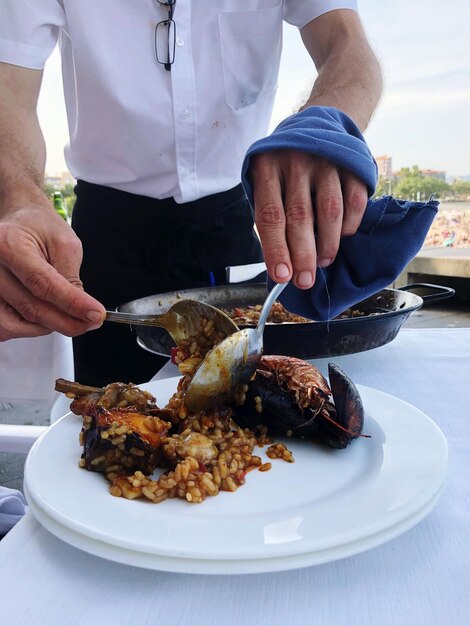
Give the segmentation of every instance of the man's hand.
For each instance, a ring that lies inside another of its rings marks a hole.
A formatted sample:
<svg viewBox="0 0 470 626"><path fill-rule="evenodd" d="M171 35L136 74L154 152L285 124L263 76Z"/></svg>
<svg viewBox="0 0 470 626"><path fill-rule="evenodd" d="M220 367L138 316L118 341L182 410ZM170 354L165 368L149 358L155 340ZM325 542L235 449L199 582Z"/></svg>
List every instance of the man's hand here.
<svg viewBox="0 0 470 626"><path fill-rule="evenodd" d="M72 337L101 326L105 316L104 306L83 291L79 276L82 254L81 243L70 227L56 212L42 190L46 152L44 142L37 118L36 108L43 72L0 62L0 197L0 342L13 338L40 336L56 331Z"/></svg>
<svg viewBox="0 0 470 626"><path fill-rule="evenodd" d="M368 197L366 186L352 174L340 170L328 161L306 153L288 150L254 155L251 161L250 174L254 192L255 222L262 242L264 257L270 276L278 282L285 282L291 278L296 286L303 289L313 287L317 267L326 267L332 263L338 251L341 236L353 235L357 230L364 214ZM315 240L314 229L318 235Z"/></svg>
<svg viewBox="0 0 470 626"><path fill-rule="evenodd" d="M56 331L69 336L75 336L101 326L105 316L104 306L83 291L79 275L82 258L81 243L70 227L55 211L44 195L43 206L19 208L4 213L0 223L0 342L13 338L40 336Z"/></svg>
<svg viewBox="0 0 470 626"><path fill-rule="evenodd" d="M320 158L299 152L285 151L258 155L251 158L249 173L253 187L255 207L255 220L261 239L268 272L273 280L285 282L291 278L298 288L310 288L313 284L317 266L325 267L334 261L341 237L355 233L361 221L367 202L367 192L364 184L351 174ZM311 94L302 109L315 105L335 107L350 116L363 132L366 128L379 99L382 87L381 74L377 60L369 45L358 15L354 10L345 9L330 11L311 21L301 29L301 36L318 72ZM314 226L317 233L315 241Z"/></svg>

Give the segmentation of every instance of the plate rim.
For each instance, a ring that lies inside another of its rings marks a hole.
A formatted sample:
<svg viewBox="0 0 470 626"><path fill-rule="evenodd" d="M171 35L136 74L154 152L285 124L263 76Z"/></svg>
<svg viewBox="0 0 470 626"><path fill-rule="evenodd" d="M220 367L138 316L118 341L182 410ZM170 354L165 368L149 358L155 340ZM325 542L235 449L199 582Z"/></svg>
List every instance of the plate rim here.
<svg viewBox="0 0 470 626"><path fill-rule="evenodd" d="M41 509L29 492L25 489L32 514L45 529L60 540L88 554L120 564L150 570L184 574L211 575L240 575L273 573L321 565L354 556L378 547L401 536L420 522L434 509L442 494L443 490L442 486L423 508L394 526L370 537L327 549L290 555L273 557L246 559L204 559L176 557L130 550L80 534L58 522Z"/></svg>
<svg viewBox="0 0 470 626"><path fill-rule="evenodd" d="M388 527L392 527L399 523L400 519L410 516L414 511L425 507L428 502L442 487L445 481L448 456L448 448L446 439L440 428L429 416L413 405L387 393L362 385L357 385L361 394L367 393L378 394L381 398L390 399L403 405L407 405L414 412L420 415L439 437L445 457L441 465L439 482L435 484L433 489L427 493L426 498L421 500L418 506L414 506L406 514L400 513L397 519L383 525L380 531L385 531ZM42 445L42 441L48 436L49 428L35 443L28 455L25 466L25 485L37 504L43 511L62 525L81 535L85 535L111 545L117 545L113 537L106 537L101 533L83 529L77 522L59 514L39 495L34 493L34 489L30 483L30 463L36 449ZM284 542L277 547L270 544L268 548L265 543L252 552L250 557L244 553L240 555L238 560L282 557L288 553L289 555L305 553L306 547L300 543L293 542L288 545ZM148 553L152 553L177 558L205 558L193 551L190 556L187 551L174 548L167 549L153 546L150 550L148 546L133 543L131 548L127 539L122 548ZM355 539L345 538L336 545L345 545L357 540L365 539L369 536L378 533L377 529L370 531L365 529ZM63 420L78 418L69 412L53 424L50 428L58 427ZM233 553L220 554L209 557L215 560L224 560L234 558ZM151 389L163 381L152 381L139 387ZM176 381L180 377L173 377L164 381ZM318 549L310 547L309 553ZM269 557L266 556L266 549L270 551Z"/></svg>

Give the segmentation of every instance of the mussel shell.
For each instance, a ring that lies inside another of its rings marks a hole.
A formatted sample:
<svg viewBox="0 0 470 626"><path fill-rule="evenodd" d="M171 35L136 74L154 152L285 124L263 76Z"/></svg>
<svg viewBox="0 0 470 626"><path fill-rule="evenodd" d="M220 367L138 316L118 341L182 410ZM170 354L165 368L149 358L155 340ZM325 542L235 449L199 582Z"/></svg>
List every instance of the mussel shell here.
<svg viewBox="0 0 470 626"><path fill-rule="evenodd" d="M365 413L362 400L356 386L351 380L337 365L330 363L328 366L330 387L331 387L336 410L337 418L338 423L349 431L351 438L356 438L362 433Z"/></svg>

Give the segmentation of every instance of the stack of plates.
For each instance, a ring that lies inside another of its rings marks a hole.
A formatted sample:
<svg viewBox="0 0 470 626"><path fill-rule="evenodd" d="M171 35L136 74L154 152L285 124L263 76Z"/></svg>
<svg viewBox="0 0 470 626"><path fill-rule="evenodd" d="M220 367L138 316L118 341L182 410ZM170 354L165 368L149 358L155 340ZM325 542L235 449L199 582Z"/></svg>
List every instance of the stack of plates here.
<svg viewBox="0 0 470 626"><path fill-rule="evenodd" d="M80 469L78 465L81 449L78 442L81 419L69 413L52 425L31 448L25 467L25 493L33 513L42 525L62 540L91 554L129 565L172 572L214 574L260 573L293 569L327 562L353 555L379 545L403 533L424 518L436 503L445 477L447 462L447 444L443 434L430 418L416 408L394 397L366 387L358 386L366 411L364 432L372 437L356 439L346 450L330 450L309 442L288 440L295 459L294 465L275 459L269 472L249 472L245 485L233 493L223 492L196 505L180 500L169 500L156 505L143 500L133 501L112 497L103 476ZM178 379L173 378L141 385L156 396L161 407L175 391Z"/></svg>

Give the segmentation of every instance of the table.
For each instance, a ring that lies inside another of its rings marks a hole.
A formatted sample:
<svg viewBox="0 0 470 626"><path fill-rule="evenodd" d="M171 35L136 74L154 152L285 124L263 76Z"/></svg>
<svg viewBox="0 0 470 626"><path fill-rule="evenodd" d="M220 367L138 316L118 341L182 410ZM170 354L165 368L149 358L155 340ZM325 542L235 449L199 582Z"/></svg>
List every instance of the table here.
<svg viewBox="0 0 470 626"><path fill-rule="evenodd" d="M203 576L171 574L124 566L86 554L62 542L40 526L29 513L0 543L0 615L2 623L12 626L115 624L143 626L157 624L228 626L250 623L273 626L300 625L343 626L407 626L413 624L465 626L469 623L468 567L470 552L470 424L468 387L470 376L470 329L402 329L396 339L387 345L368 352L334 359L355 381L395 395L424 411L441 427L449 442L449 470L444 492L435 509L417 526L387 544L358 555L324 565L274 574L235 576ZM171 375L174 370L166 366L159 377ZM327 360L320 360L315 363L325 370Z"/></svg>

